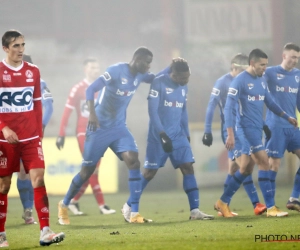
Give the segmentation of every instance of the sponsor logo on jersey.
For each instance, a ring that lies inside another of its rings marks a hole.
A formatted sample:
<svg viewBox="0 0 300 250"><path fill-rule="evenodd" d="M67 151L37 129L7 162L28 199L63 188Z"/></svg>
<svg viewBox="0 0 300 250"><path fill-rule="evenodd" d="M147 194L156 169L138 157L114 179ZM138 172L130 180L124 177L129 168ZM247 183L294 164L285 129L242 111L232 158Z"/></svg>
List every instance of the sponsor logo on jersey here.
<svg viewBox="0 0 300 250"><path fill-rule="evenodd" d="M248 95L248 101L264 101L265 97L265 96L258 95L254 96L252 96Z"/></svg>
<svg viewBox="0 0 300 250"><path fill-rule="evenodd" d="M216 88L213 88L211 93L212 95L219 96L220 92L220 90Z"/></svg>
<svg viewBox="0 0 300 250"><path fill-rule="evenodd" d="M10 88L0 88L0 113L22 112L30 111L33 110L33 98L34 87L14 87Z"/></svg>
<svg viewBox="0 0 300 250"><path fill-rule="evenodd" d="M182 96L185 96L185 91L186 90L182 89Z"/></svg>
<svg viewBox="0 0 300 250"><path fill-rule="evenodd" d="M177 102L178 101L173 102L169 102L165 100L164 102L164 106L171 107L182 108L183 107L183 103Z"/></svg>
<svg viewBox="0 0 300 250"><path fill-rule="evenodd" d="M298 84L299 82L299 76L297 74L295 77L295 80Z"/></svg>
<svg viewBox="0 0 300 250"><path fill-rule="evenodd" d="M118 89L116 93L117 95L124 96L130 96L134 94L136 90L131 91L125 90L125 91Z"/></svg>
<svg viewBox="0 0 300 250"><path fill-rule="evenodd" d="M266 151L266 153L274 154L278 154L279 152L275 150L273 151L268 149L264 150Z"/></svg>
<svg viewBox="0 0 300 250"><path fill-rule="evenodd" d="M277 74L277 80L280 80L284 78L286 76L282 74Z"/></svg>
<svg viewBox="0 0 300 250"><path fill-rule="evenodd" d="M149 93L149 96L154 98L158 97L158 91L151 89Z"/></svg>
<svg viewBox="0 0 300 250"><path fill-rule="evenodd" d="M111 77L109 73L107 72L106 72L102 75L101 76L105 79L103 80L107 81L111 80Z"/></svg>
<svg viewBox="0 0 300 250"><path fill-rule="evenodd" d="M11 75L3 75L3 82L11 82Z"/></svg>
<svg viewBox="0 0 300 250"><path fill-rule="evenodd" d="M250 84L247 84L249 89L251 90L254 86L254 84L252 83L248 83Z"/></svg>
<svg viewBox="0 0 300 250"><path fill-rule="evenodd" d="M166 88L166 94L170 94L175 90L171 88Z"/></svg>
<svg viewBox="0 0 300 250"><path fill-rule="evenodd" d="M229 88L228 93L228 95L231 95L236 96L238 92L238 90L233 88Z"/></svg>
<svg viewBox="0 0 300 250"><path fill-rule="evenodd" d="M14 76L21 76L23 74L21 73L13 73Z"/></svg>
<svg viewBox="0 0 300 250"><path fill-rule="evenodd" d="M44 89L44 91L42 97L44 100L49 99L53 99L52 95L50 91L46 86Z"/></svg>
<svg viewBox="0 0 300 250"><path fill-rule="evenodd" d="M276 91L279 92L284 92L297 94L298 92L298 88L292 88L288 86L285 86L281 87L277 85L276 86Z"/></svg>
<svg viewBox="0 0 300 250"><path fill-rule="evenodd" d="M264 88L265 90L266 86L264 82L261 82L263 88Z"/></svg>
<svg viewBox="0 0 300 250"><path fill-rule="evenodd" d="M121 83L123 84L127 84L128 82L129 81L125 78L121 78Z"/></svg>

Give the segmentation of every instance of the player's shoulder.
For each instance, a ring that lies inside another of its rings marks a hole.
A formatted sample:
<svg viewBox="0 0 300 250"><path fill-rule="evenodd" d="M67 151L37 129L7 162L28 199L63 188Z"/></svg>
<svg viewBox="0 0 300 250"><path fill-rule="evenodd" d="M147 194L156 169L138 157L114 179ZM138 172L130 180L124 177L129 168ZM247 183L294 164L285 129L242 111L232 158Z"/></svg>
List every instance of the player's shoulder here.
<svg viewBox="0 0 300 250"><path fill-rule="evenodd" d="M23 62L23 68L26 69L27 69L31 70L36 71L34 70L39 71L39 69L37 65L24 61Z"/></svg>
<svg viewBox="0 0 300 250"><path fill-rule="evenodd" d="M162 74L157 76L156 76L153 81L153 84L161 84L162 83L167 79L168 75L166 74Z"/></svg>
<svg viewBox="0 0 300 250"><path fill-rule="evenodd" d="M279 66L280 65L275 65L277 66L271 66L267 67L264 73L264 74L269 75L267 74L271 74L278 71L280 69Z"/></svg>
<svg viewBox="0 0 300 250"><path fill-rule="evenodd" d="M231 74L229 73L227 73L221 76L221 77L216 80L215 85L215 86L220 85L226 84L227 83L231 81L232 81L233 78Z"/></svg>
<svg viewBox="0 0 300 250"><path fill-rule="evenodd" d="M87 88L88 84L83 80L77 83L78 84L73 85L71 91L75 92L79 90L79 89L83 89Z"/></svg>

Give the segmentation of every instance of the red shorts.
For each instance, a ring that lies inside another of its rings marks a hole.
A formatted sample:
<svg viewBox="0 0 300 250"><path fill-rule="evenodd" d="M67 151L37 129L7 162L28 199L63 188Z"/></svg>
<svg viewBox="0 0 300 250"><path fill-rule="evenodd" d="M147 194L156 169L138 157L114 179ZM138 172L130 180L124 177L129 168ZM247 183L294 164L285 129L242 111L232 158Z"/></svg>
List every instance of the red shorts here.
<svg viewBox="0 0 300 250"><path fill-rule="evenodd" d="M30 169L45 168L44 157L43 153L42 146L40 139L35 139L30 141L20 142L16 144L12 144L5 142L0 142L0 176L8 176L14 173L20 171L20 160L22 160L24 167L26 173L28 173Z"/></svg>

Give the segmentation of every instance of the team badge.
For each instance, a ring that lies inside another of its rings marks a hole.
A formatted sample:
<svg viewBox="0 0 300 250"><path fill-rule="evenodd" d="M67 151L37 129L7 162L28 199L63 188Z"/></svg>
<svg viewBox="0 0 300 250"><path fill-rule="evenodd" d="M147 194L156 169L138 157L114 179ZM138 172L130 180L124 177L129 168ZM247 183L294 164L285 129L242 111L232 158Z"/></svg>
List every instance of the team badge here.
<svg viewBox="0 0 300 250"><path fill-rule="evenodd" d="M249 83L250 84L247 84L250 91L254 86L254 84L253 83Z"/></svg>
<svg viewBox="0 0 300 250"><path fill-rule="evenodd" d="M174 90L171 88L166 88L166 93L169 94L173 92Z"/></svg>
<svg viewBox="0 0 300 250"><path fill-rule="evenodd" d="M264 82L261 82L263 88L264 88L265 90L266 86Z"/></svg>
<svg viewBox="0 0 300 250"><path fill-rule="evenodd" d="M11 76L9 75L3 75L3 82L11 82Z"/></svg>
<svg viewBox="0 0 300 250"><path fill-rule="evenodd" d="M296 82L299 83L299 76L297 74L295 77Z"/></svg>
<svg viewBox="0 0 300 250"><path fill-rule="evenodd" d="M26 73L25 74L27 78L33 78L33 72L30 70L26 70Z"/></svg>
<svg viewBox="0 0 300 250"><path fill-rule="evenodd" d="M121 78L121 83L123 84L127 84L128 80L125 78Z"/></svg>

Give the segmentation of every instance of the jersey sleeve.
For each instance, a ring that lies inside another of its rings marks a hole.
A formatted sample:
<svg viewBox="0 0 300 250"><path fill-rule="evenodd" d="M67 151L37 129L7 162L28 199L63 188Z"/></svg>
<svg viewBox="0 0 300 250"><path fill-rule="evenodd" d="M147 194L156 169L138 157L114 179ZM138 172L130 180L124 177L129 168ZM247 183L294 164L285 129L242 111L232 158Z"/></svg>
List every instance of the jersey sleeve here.
<svg viewBox="0 0 300 250"><path fill-rule="evenodd" d="M154 127L155 131L159 134L164 131L164 129L158 114L158 110L159 106L161 92L160 83L157 79L154 79L153 83L151 84L150 91L148 97L148 111L150 119L150 121Z"/></svg>
<svg viewBox="0 0 300 250"><path fill-rule="evenodd" d="M53 98L51 93L47 86L46 81L45 83L42 79L41 81L41 91L42 99L43 115L42 122L43 126L46 126L48 123L50 119L53 112Z"/></svg>
<svg viewBox="0 0 300 250"><path fill-rule="evenodd" d="M118 72L118 68L115 64L114 66L109 66L111 67L107 68L106 72L103 74L92 83L86 90L86 98L89 102L89 100L94 100L95 93L96 93L102 89L106 86L110 84L115 79L116 79L119 74Z"/></svg>
<svg viewBox="0 0 300 250"><path fill-rule="evenodd" d="M240 94L241 87L242 83L237 78L232 81L228 90L228 93L225 106L224 108L225 126L227 128L233 128L234 124L235 124L234 117L235 117L234 114L236 107L237 106L235 106L239 98Z"/></svg>
<svg viewBox="0 0 300 250"><path fill-rule="evenodd" d="M214 111L220 100L220 94L222 90L221 86L219 81L217 81L214 86L211 93L209 102L206 110L205 127L205 133L211 133L212 122L214 113Z"/></svg>

